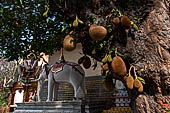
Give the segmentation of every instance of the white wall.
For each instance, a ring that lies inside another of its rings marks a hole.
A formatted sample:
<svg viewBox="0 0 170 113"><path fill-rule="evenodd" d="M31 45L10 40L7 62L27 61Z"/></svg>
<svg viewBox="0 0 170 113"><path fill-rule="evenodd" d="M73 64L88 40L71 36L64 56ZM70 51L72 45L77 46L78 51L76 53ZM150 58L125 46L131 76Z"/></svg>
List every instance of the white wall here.
<svg viewBox="0 0 170 113"><path fill-rule="evenodd" d="M23 96L24 92L23 89L20 93L19 90L15 90L17 91L14 93L16 93L14 99L14 104L17 103L22 103L23 101Z"/></svg>
<svg viewBox="0 0 170 113"><path fill-rule="evenodd" d="M77 44L76 49L70 52L64 50L63 54L64 53L65 60L68 61L76 62L77 64L78 59L82 56L84 56L79 53L82 53L82 48L81 44ZM85 70L86 76L92 76L101 75L101 65L100 67L101 63L100 62L96 63L99 65L97 67L94 71L92 68L88 69L83 69ZM59 51L57 52L56 52L51 56L49 58L49 63L52 64L53 64L59 59L60 55L61 52ZM93 61L91 58L91 60L93 66ZM82 64L81 66L83 67Z"/></svg>

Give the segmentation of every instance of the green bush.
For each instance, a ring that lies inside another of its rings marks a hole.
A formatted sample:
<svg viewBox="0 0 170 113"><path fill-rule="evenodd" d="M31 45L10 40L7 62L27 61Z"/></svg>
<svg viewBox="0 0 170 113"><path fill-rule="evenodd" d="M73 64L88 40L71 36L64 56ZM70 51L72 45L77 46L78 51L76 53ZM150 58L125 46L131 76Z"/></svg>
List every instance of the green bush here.
<svg viewBox="0 0 170 113"><path fill-rule="evenodd" d="M4 99L4 95L1 91L0 94L0 106L7 106L7 104Z"/></svg>

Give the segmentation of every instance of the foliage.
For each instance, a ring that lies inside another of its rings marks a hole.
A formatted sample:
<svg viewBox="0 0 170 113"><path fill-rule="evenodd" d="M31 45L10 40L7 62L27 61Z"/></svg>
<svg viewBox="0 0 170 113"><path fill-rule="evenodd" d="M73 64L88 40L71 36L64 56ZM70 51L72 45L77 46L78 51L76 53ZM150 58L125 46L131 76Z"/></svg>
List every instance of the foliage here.
<svg viewBox="0 0 170 113"><path fill-rule="evenodd" d="M7 102L4 101L4 95L1 91L0 94L0 106L7 106Z"/></svg>
<svg viewBox="0 0 170 113"><path fill-rule="evenodd" d="M100 3L97 2L91 5L91 0L85 1L80 1L72 0L74 1L60 0L13 0L3 0L0 6L0 15L2 19L0 21L0 52L6 59L11 60L18 59L19 57L24 58L31 52L32 52L38 55L42 52L51 55L56 50L61 50L64 37L71 32L75 37L75 41L81 43L83 48L83 53L89 55L100 62L107 52L108 55L115 47L116 43L125 46L127 41L126 36L125 30L118 26L114 26L113 19L117 17L121 18L124 14L126 7L121 6L122 3L116 2L110 6L110 0L106 0L105 2L102 0L100 10L96 8L96 5ZM107 29L108 33L104 40L98 41L93 40L89 35L88 31L91 24L95 24L103 26ZM131 31L136 31L138 28L137 23L143 19L137 18L141 16L132 17L128 15L132 23L132 30L128 30L132 35ZM112 57L114 56L114 52L111 53ZM135 4L129 1L128 3Z"/></svg>
<svg viewBox="0 0 170 113"><path fill-rule="evenodd" d="M70 32L71 30L75 30L75 35L79 35L79 31L81 24L83 27L84 23L76 13L73 17L66 15L67 11L62 11L66 9L66 7L63 7L64 5L62 0L57 2L55 2L56 9L49 4L51 4L50 0L43 0L39 1L35 0L19 0L15 1L7 0L3 0L3 1L0 5L0 15L2 19L0 21L0 53L6 58L8 58L8 60L12 60L17 59L20 57L25 58L30 52L34 52L37 56L38 55L42 52L52 55L54 50L58 50L62 47L62 43L64 36ZM80 37L82 36L76 36L80 38L76 41L79 42L83 43L83 47L85 47L84 44L87 45L89 44L89 41L91 41L93 47L89 49L91 53L93 48L98 48L98 45L100 45L104 42L102 41L95 43L91 38L87 40L82 40ZM100 47L99 46L99 50L95 50L99 53L104 50ZM84 51L85 53L89 54L88 52ZM103 57L105 53L102 52ZM75 29L75 23L77 24ZM88 32L87 32L83 34L88 34ZM98 58L99 60L102 58ZM88 50L88 48L85 49Z"/></svg>
<svg viewBox="0 0 170 113"><path fill-rule="evenodd" d="M7 92L9 91L2 91L1 87L3 87L1 85L3 84L0 84L0 106L7 106L7 101L6 103L5 99L7 95ZM0 77L0 83L4 83L2 81L4 80Z"/></svg>
<svg viewBox="0 0 170 113"><path fill-rule="evenodd" d="M50 11L46 14L50 16L44 18L43 14L46 10L47 4L46 6L45 0L37 1L39 0L23 0L25 1L19 0L3 0L0 4L0 35L0 50L3 55L10 60L18 59L20 57L24 57L31 52L34 52L36 55L42 52L44 52L48 54L52 54L54 50L59 50L62 46L62 42L64 33L61 33L61 30L65 25L63 21L62 17L63 16L58 13L54 13L52 16Z"/></svg>

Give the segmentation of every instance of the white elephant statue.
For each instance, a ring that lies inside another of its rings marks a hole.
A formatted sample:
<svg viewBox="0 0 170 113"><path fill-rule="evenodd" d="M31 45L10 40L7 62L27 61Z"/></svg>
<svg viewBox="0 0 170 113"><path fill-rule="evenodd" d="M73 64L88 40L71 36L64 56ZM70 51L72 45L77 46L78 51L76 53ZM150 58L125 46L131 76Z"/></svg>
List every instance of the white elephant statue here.
<svg viewBox="0 0 170 113"><path fill-rule="evenodd" d="M74 97L77 99L84 99L85 95L85 86L84 82L85 78L85 73L83 69L79 64L72 62L65 62L64 64L63 62L62 70L55 72L53 69L54 65L51 65L51 66L47 64L44 65L40 74L38 81L38 87L37 91L38 101L41 101L41 97L40 95L42 91L42 84L45 79L48 79L48 94L47 101L52 101L54 95L53 95L55 83L60 82L66 82L71 83L74 89Z"/></svg>

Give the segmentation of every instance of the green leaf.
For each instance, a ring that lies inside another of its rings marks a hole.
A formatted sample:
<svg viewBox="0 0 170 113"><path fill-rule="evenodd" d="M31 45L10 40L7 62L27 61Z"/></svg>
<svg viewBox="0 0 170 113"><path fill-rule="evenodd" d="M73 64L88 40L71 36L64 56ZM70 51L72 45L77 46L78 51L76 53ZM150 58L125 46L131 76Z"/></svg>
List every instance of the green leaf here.
<svg viewBox="0 0 170 113"><path fill-rule="evenodd" d="M17 6L17 8L22 8L19 6Z"/></svg>
<svg viewBox="0 0 170 113"><path fill-rule="evenodd" d="M119 17L122 17L124 15L120 12L121 11L117 9L116 11L119 13Z"/></svg>
<svg viewBox="0 0 170 113"><path fill-rule="evenodd" d="M139 80L144 84L145 84L145 80L143 78L139 77L136 78Z"/></svg>
<svg viewBox="0 0 170 113"><path fill-rule="evenodd" d="M108 28L112 26L111 25L107 25Z"/></svg>
<svg viewBox="0 0 170 113"><path fill-rule="evenodd" d="M1 13L3 13L3 9L1 7L0 12Z"/></svg>
<svg viewBox="0 0 170 113"><path fill-rule="evenodd" d="M23 0L20 0L21 6L23 2L21 1Z"/></svg>
<svg viewBox="0 0 170 113"><path fill-rule="evenodd" d="M133 28L137 31L138 31L138 28L136 24L133 24Z"/></svg>
<svg viewBox="0 0 170 113"><path fill-rule="evenodd" d="M90 21L94 24L96 24L96 18L94 16L90 16Z"/></svg>
<svg viewBox="0 0 170 113"><path fill-rule="evenodd" d="M103 45L106 45L107 42L105 41L103 41Z"/></svg>
<svg viewBox="0 0 170 113"><path fill-rule="evenodd" d="M117 51L117 55L123 57L124 55L118 52ZM111 51L115 51L115 49L113 48L111 48Z"/></svg>
<svg viewBox="0 0 170 113"><path fill-rule="evenodd" d="M109 54L112 54L114 52L111 50L110 49Z"/></svg>
<svg viewBox="0 0 170 113"><path fill-rule="evenodd" d="M145 71L143 68L140 70L141 72Z"/></svg>
<svg viewBox="0 0 170 113"><path fill-rule="evenodd" d="M47 9L43 14L44 17L46 17L49 10L48 6Z"/></svg>
<svg viewBox="0 0 170 113"><path fill-rule="evenodd" d="M67 28L67 26L66 26L62 28L61 32L64 32Z"/></svg>
<svg viewBox="0 0 170 113"><path fill-rule="evenodd" d="M91 44L95 44L95 41L93 40L90 41Z"/></svg>
<svg viewBox="0 0 170 113"><path fill-rule="evenodd" d="M124 55L118 52L117 51L117 55L123 57Z"/></svg>
<svg viewBox="0 0 170 113"><path fill-rule="evenodd" d="M69 26L72 27L72 24L70 22Z"/></svg>
<svg viewBox="0 0 170 113"><path fill-rule="evenodd" d="M131 20L131 24L133 28L137 31L138 31L138 26L132 21Z"/></svg>
<svg viewBox="0 0 170 113"><path fill-rule="evenodd" d="M95 47L92 52L93 55L97 53L96 52Z"/></svg>
<svg viewBox="0 0 170 113"><path fill-rule="evenodd" d="M111 13L112 11L112 13L115 12L115 9L112 9Z"/></svg>
<svg viewBox="0 0 170 113"><path fill-rule="evenodd" d="M62 3L62 0L59 0L60 4Z"/></svg>
<svg viewBox="0 0 170 113"><path fill-rule="evenodd" d="M76 19L74 20L78 21L78 16L76 14Z"/></svg>
<svg viewBox="0 0 170 113"><path fill-rule="evenodd" d="M57 7L61 9L63 7L61 5L57 4L55 5L59 6Z"/></svg>
<svg viewBox="0 0 170 113"><path fill-rule="evenodd" d="M101 42L100 47L100 49L103 48L103 44Z"/></svg>
<svg viewBox="0 0 170 113"><path fill-rule="evenodd" d="M115 49L113 48L110 49L113 51L115 51Z"/></svg>
<svg viewBox="0 0 170 113"><path fill-rule="evenodd" d="M108 30L109 33L113 31L112 30L110 27Z"/></svg>
<svg viewBox="0 0 170 113"><path fill-rule="evenodd" d="M134 17L134 19L138 21L142 20L142 18L141 17L137 18L139 17Z"/></svg>
<svg viewBox="0 0 170 113"><path fill-rule="evenodd" d="M141 81L141 83L145 84L145 81Z"/></svg>
<svg viewBox="0 0 170 113"><path fill-rule="evenodd" d="M78 18L78 22L81 24L84 24L84 22L79 19Z"/></svg>
<svg viewBox="0 0 170 113"><path fill-rule="evenodd" d="M128 76L131 76L131 73L129 71Z"/></svg>

